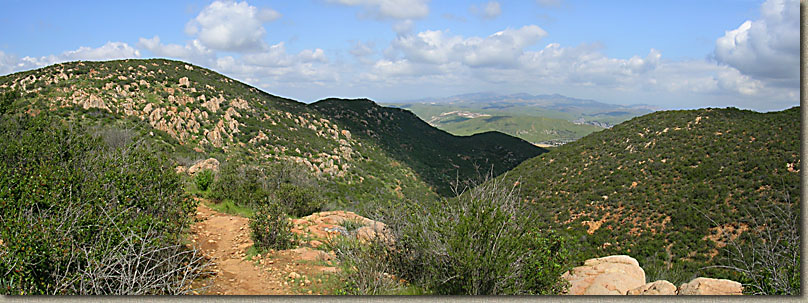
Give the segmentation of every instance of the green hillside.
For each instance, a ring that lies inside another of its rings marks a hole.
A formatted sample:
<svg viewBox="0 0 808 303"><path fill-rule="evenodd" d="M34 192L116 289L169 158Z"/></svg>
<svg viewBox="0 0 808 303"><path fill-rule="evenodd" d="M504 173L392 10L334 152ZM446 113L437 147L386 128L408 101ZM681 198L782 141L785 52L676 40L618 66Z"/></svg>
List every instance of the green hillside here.
<svg viewBox="0 0 808 303"><path fill-rule="evenodd" d="M432 127L410 112L402 109L382 107L366 99L351 100L327 99L312 104L312 107L341 123L354 134L381 147L389 155L413 168L423 180L430 184L442 195L451 195L450 184L458 180L474 178L492 169L497 175L511 169L521 162L547 151L536 147L520 139L496 132L488 132L466 137L458 137Z"/></svg>
<svg viewBox="0 0 808 303"><path fill-rule="evenodd" d="M661 277L677 283L705 273L703 267L724 262L727 255L723 245L758 223L773 225L769 210L774 204L796 213L800 201L800 107L778 112L760 113L735 109L713 109L655 112L590 135L521 164L504 177L508 183L518 184L522 197L534 204L543 225L565 228L579 241L581 258L617 254L627 254L636 257L648 272L650 281ZM713 272L705 276L722 276L730 273ZM795 226L780 226L776 233Z"/></svg>
<svg viewBox="0 0 808 303"><path fill-rule="evenodd" d="M70 62L0 77L0 90L17 94L10 106L12 111L34 115L46 110L78 125L113 126L134 131L175 160L177 165L188 165L197 160L210 157L253 165L266 165L278 162L296 163L305 167L326 186L326 193L334 204L352 208L364 203L402 199L437 199L436 191L447 195L450 179L469 177L477 164L484 168L492 165L500 173L543 151L523 141L505 136L490 143L480 142L496 135L460 139L439 131L427 125L408 112L384 109L368 102L376 110L385 115L384 120L375 120L368 131L384 135L386 141L371 140L366 134L351 135L361 132L351 120L336 116L326 107L310 105L272 95L204 68L177 61L159 59L97 62ZM451 163L425 163L420 159L424 154L405 156L389 142L405 146L417 146L427 152L445 156L435 157ZM441 134L441 140L428 140L415 134ZM353 101L331 101L337 105ZM464 142L460 144L446 144L446 142Z"/></svg>

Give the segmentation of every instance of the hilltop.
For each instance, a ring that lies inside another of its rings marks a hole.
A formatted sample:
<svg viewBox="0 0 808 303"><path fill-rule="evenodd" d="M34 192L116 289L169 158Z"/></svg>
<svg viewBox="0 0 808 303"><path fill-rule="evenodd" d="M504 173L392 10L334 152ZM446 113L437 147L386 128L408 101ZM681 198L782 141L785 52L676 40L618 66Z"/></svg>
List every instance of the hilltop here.
<svg viewBox="0 0 808 303"><path fill-rule="evenodd" d="M524 162L503 177L510 184L518 184L521 196L535 206L542 225L565 229L578 240L583 258L615 254L628 254L636 257L646 268L650 275L678 282L685 281L702 272L702 267L718 264L728 257L723 247L756 224L772 224L771 205L795 212L800 202L800 108L796 107L780 112L760 113L730 108L658 112L635 118L607 130L595 133Z"/></svg>
<svg viewBox="0 0 808 303"><path fill-rule="evenodd" d="M97 62L69 62L0 77L0 90L17 92L19 96L13 102L11 110L35 115L42 111L48 111L80 125L109 125L132 130L156 144L181 165L188 165L196 160L211 157L248 163L290 162L305 166L314 175L328 182L328 195L341 205L355 207L358 203L396 199L435 199L438 193L448 195L451 181L474 177L476 167L502 172L531 157L545 151L520 140L497 134L458 138L427 125L407 111L383 108L370 101L364 103L370 110L351 117L340 116L335 110L339 108L350 108L356 101L330 100L311 105L272 95L204 68L177 61L158 59ZM415 146L439 157L424 160L425 154L405 155L400 146ZM355 118L373 122L366 129L358 130ZM368 133L383 134L384 140L380 141Z"/></svg>

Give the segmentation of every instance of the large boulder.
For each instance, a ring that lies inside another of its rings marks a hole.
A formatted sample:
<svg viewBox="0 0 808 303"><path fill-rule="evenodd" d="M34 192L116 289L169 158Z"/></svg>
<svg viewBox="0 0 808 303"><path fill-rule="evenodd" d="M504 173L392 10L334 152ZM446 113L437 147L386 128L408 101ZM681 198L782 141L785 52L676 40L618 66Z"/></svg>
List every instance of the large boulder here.
<svg viewBox="0 0 808 303"><path fill-rule="evenodd" d="M214 158L210 158L205 160L200 161L191 166L187 171L190 175L194 175L197 172L205 170L209 170L217 172L219 168L219 161Z"/></svg>
<svg viewBox="0 0 808 303"><path fill-rule="evenodd" d="M730 280L699 277L687 283L681 285L678 290L678 295L742 295L742 285L738 282Z"/></svg>
<svg viewBox="0 0 808 303"><path fill-rule="evenodd" d="M621 255L611 256L586 260L583 266L575 267L570 271L562 275L562 278L570 282L570 288L564 293L570 295L625 295L628 291L645 285L645 274L643 269L639 265L638 261L630 256Z"/></svg>
<svg viewBox="0 0 808 303"><path fill-rule="evenodd" d="M659 280L657 281L648 283L644 285L634 289L628 291L627 295L676 295L677 289L675 285L668 281L664 280Z"/></svg>

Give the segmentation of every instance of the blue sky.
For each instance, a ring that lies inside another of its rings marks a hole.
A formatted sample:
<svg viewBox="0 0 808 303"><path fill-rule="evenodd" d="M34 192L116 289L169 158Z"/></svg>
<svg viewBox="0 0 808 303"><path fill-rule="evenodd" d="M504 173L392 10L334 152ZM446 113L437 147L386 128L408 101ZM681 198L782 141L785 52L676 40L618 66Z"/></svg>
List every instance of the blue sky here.
<svg viewBox="0 0 808 303"><path fill-rule="evenodd" d="M65 61L163 57L181 60L204 66L258 87L270 93L308 102L328 97L368 97L380 102L436 97L484 91L505 93L560 94L618 104L652 104L667 109L734 106L759 110L779 110L799 104L799 4L798 0L634 1L584 1L562 0L480 1L372 0L246 1L0 1L0 75Z"/></svg>

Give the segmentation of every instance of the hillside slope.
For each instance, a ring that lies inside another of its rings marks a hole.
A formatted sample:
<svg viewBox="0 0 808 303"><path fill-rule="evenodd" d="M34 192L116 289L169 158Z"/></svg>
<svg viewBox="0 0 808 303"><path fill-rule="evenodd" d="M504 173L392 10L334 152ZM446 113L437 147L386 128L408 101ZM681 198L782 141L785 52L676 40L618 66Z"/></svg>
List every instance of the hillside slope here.
<svg viewBox="0 0 808 303"><path fill-rule="evenodd" d="M735 109L711 109L657 112L633 119L607 130L595 133L523 163L507 174L506 179L518 185L522 196L535 204L544 225L565 228L581 241L583 257L625 254L636 256L644 266L654 267L653 275L676 275L667 279L683 281L699 273L701 267L715 264L724 257L723 245L749 228L753 220L763 222L768 214L760 211L775 203L795 212L800 202L800 107L780 112L760 113Z"/></svg>
<svg viewBox="0 0 808 303"><path fill-rule="evenodd" d="M109 125L132 130L140 136L154 142L180 164L186 165L194 160L213 157L247 163L294 162L306 167L328 184L331 197L335 203L349 206L376 200L437 198L434 188L442 191L450 185L432 177L427 183L420 177L447 174L455 175L452 169L460 171L463 178L472 170L473 161L455 161L451 169L421 166L417 158L404 158L375 141L370 141L364 136L351 136L357 129L342 119L300 102L271 95L207 69L177 61L158 59L96 62L69 62L0 77L0 93L19 94L11 101L10 110L35 115L43 111L48 111L78 124ZM499 153L486 154L488 163L502 170L538 154L541 150L521 141L522 145L503 144ZM439 154L448 153L455 157L477 157L478 150L454 145L446 146L440 141L425 141L413 136L395 138L400 145L427 145L426 150ZM406 133L424 131L423 122L416 119L408 119L394 125ZM384 133L381 128L389 128L387 120L380 120L369 126L380 128L372 132ZM455 138L447 134L446 141Z"/></svg>
<svg viewBox="0 0 808 303"><path fill-rule="evenodd" d="M314 102L311 106L334 120L338 121L354 134L381 147L391 156L413 168L421 178L431 185L442 195L451 195L450 184L455 181L473 178L492 170L496 176L511 169L524 160L534 157L547 151L534 146L523 140L497 132L487 132L465 137L458 137L430 126L411 112L396 108L388 108L380 106L367 99L348 100L334 99L328 99Z"/></svg>

